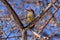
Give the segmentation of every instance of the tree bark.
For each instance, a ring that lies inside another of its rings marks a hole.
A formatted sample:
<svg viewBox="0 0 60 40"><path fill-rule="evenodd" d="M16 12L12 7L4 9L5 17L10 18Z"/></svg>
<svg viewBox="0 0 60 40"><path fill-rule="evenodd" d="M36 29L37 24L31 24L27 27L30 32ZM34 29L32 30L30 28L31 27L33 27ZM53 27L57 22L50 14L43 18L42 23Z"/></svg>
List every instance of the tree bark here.
<svg viewBox="0 0 60 40"><path fill-rule="evenodd" d="M27 40L27 31L23 29L22 32L22 40Z"/></svg>

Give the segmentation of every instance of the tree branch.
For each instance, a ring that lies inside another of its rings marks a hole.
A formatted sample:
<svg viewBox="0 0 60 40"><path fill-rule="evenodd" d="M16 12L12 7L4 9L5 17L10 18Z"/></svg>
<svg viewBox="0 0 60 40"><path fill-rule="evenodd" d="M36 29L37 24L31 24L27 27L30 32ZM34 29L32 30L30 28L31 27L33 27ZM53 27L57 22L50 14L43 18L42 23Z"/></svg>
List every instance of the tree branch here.
<svg viewBox="0 0 60 40"><path fill-rule="evenodd" d="M34 19L32 23L31 23L27 26L26 26L25 30L32 28L33 28L37 21L39 21L39 19L41 19L44 14L51 8L51 5L52 7L54 3L56 3L56 0L54 0L54 2L50 2L52 3L48 4L48 8L47 6L46 9L40 13L40 15Z"/></svg>
<svg viewBox="0 0 60 40"><path fill-rule="evenodd" d="M23 29L22 32L22 40L27 40L27 31Z"/></svg>
<svg viewBox="0 0 60 40"><path fill-rule="evenodd" d="M40 33L42 33L42 32L46 26L54 16L52 15L50 19L44 24L45 25L41 27L43 27ZM55 14L55 13L54 12L54 14Z"/></svg>
<svg viewBox="0 0 60 40"><path fill-rule="evenodd" d="M31 30L34 35L40 38L40 35L32 30Z"/></svg>
<svg viewBox="0 0 60 40"><path fill-rule="evenodd" d="M15 21L19 24L19 26L23 29L24 26L23 25L21 21L16 13L11 6L7 1L8 0L2 0L2 1L4 4L6 6L13 16Z"/></svg>
<svg viewBox="0 0 60 40"><path fill-rule="evenodd" d="M46 26L54 16L52 15L50 19L43 25L45 26L42 26L42 30L39 32L42 33L42 32ZM40 38L40 34L39 36L38 33L37 33L32 30L31 30L35 36Z"/></svg>

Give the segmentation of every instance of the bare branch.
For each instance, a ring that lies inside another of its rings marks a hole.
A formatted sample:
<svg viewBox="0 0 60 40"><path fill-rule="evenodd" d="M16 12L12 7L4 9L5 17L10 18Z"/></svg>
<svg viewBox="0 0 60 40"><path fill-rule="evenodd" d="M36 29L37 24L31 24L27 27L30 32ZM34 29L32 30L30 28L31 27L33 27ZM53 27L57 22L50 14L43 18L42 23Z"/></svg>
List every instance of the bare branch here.
<svg viewBox="0 0 60 40"><path fill-rule="evenodd" d="M34 35L40 38L40 35L32 30L31 30Z"/></svg>
<svg viewBox="0 0 60 40"><path fill-rule="evenodd" d="M24 29L23 28L22 35L22 40L27 40L27 31Z"/></svg>
<svg viewBox="0 0 60 40"><path fill-rule="evenodd" d="M40 33L42 33L42 32L46 26L54 16L52 15L50 19L44 24L45 25L41 27L43 27ZM55 14L55 13L54 12L54 14Z"/></svg>
<svg viewBox="0 0 60 40"><path fill-rule="evenodd" d="M13 15L14 19L19 25L23 30L23 25L21 21L16 13L11 6L7 1L8 0L2 0L2 1L11 13Z"/></svg>
<svg viewBox="0 0 60 40"><path fill-rule="evenodd" d="M53 13L49 10L50 16L53 16L53 19L54 23L57 23L56 19ZM55 12L54 11L54 13L55 13Z"/></svg>
<svg viewBox="0 0 60 40"><path fill-rule="evenodd" d="M46 7L46 9L40 13L40 15L33 20L33 22L28 25L25 30L30 29L28 28L33 28L37 21L39 21L39 19L41 19L44 14L49 10L51 6L54 6L51 4L54 4L52 1L49 5L48 3L48 7ZM55 4L56 3L55 1L57 0L54 0Z"/></svg>

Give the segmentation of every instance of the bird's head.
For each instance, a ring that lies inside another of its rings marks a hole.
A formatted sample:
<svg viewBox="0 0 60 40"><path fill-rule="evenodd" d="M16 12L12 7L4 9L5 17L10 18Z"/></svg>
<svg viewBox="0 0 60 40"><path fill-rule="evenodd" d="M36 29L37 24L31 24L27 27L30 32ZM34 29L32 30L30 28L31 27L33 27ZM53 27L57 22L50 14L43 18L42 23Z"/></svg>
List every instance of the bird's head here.
<svg viewBox="0 0 60 40"><path fill-rule="evenodd" d="M32 12L34 15L34 10L30 8L26 10L29 12Z"/></svg>

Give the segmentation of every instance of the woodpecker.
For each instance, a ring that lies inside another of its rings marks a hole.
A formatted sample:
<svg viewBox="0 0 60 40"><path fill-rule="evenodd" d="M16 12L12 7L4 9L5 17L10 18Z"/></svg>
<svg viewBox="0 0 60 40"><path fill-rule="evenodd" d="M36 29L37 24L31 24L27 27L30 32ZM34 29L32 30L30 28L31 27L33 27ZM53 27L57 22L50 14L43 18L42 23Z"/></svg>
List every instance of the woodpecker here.
<svg viewBox="0 0 60 40"><path fill-rule="evenodd" d="M34 11L34 10L30 8L29 10L28 8L28 12L27 17L28 22L32 22L33 21L35 16Z"/></svg>

